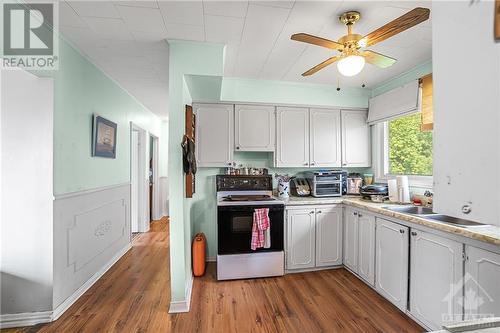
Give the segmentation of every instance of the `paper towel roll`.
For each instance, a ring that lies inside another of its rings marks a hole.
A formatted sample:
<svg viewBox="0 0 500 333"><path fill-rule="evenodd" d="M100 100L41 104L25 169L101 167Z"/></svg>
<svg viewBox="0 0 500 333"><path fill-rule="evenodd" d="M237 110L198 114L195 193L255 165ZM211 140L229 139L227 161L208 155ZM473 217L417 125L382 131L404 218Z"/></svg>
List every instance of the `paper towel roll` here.
<svg viewBox="0 0 500 333"><path fill-rule="evenodd" d="M396 178L398 193L398 201L402 203L410 203L409 184L408 177L406 176L397 176Z"/></svg>
<svg viewBox="0 0 500 333"><path fill-rule="evenodd" d="M398 197L397 180L395 179L388 179L388 190L389 200L392 202L398 202Z"/></svg>

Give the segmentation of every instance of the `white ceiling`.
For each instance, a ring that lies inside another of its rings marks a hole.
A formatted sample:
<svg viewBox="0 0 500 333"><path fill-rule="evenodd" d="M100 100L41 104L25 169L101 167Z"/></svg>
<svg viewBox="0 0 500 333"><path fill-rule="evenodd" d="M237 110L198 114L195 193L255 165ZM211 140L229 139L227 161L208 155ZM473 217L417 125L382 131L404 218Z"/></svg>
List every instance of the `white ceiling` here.
<svg viewBox="0 0 500 333"><path fill-rule="evenodd" d="M354 27L354 32L364 35L415 7L430 7L430 1L244 1L68 1L60 3L60 28L64 36L147 107L162 117L168 117L168 45L164 39L180 39L223 43L227 45L224 76L329 84L336 84L339 78L341 86L357 87L364 83L370 88L419 64L431 59L431 24L430 20L370 48L399 60L389 69L380 69L368 64L361 74L353 78L344 78L339 75L334 65L307 78L301 77L301 73L331 56L332 51L290 40L290 35L299 31L335 40L346 34L346 29L337 19L338 15L347 10L359 10L363 17Z"/></svg>

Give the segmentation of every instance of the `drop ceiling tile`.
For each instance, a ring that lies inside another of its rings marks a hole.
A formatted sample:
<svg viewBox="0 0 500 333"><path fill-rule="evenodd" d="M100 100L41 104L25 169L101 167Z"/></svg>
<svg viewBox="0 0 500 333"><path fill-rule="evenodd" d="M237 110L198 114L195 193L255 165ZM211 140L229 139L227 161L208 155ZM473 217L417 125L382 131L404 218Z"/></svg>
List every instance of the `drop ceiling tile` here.
<svg viewBox="0 0 500 333"><path fill-rule="evenodd" d="M235 68L234 75L244 77L257 78L283 28L290 11L289 9L273 7L256 6L250 3L247 15Z"/></svg>
<svg viewBox="0 0 500 333"><path fill-rule="evenodd" d="M65 26L61 26L60 31L65 39L69 41L82 50L88 47L92 47L105 46L107 43L107 41L103 40L93 31L89 28L84 28Z"/></svg>
<svg viewBox="0 0 500 333"><path fill-rule="evenodd" d="M294 5L295 1L280 0L278 1L251 1L251 3L256 5L274 7L291 9Z"/></svg>
<svg viewBox="0 0 500 333"><path fill-rule="evenodd" d="M128 6L133 7L138 7L155 8L159 8L158 3L155 1L135 0L137 1L114 1L112 2L116 5Z"/></svg>
<svg viewBox="0 0 500 333"><path fill-rule="evenodd" d="M129 32L127 27L122 19L101 18L93 17L85 17L84 19L87 24L94 32L104 39L125 40L133 40L133 36Z"/></svg>
<svg viewBox="0 0 500 333"><path fill-rule="evenodd" d="M201 1L160 1L159 4L162 14L167 24L177 23L181 24L198 25L203 26L203 5Z"/></svg>
<svg viewBox="0 0 500 333"><path fill-rule="evenodd" d="M84 28L88 26L85 23L78 15L71 6L64 1L59 2L59 22L60 26L66 26Z"/></svg>
<svg viewBox="0 0 500 333"><path fill-rule="evenodd" d="M148 32L140 31L131 31L131 33L136 41L141 42L154 42L161 41L167 38L166 28L165 30L161 31Z"/></svg>
<svg viewBox="0 0 500 333"><path fill-rule="evenodd" d="M67 3L81 16L93 17L110 18L120 18L119 14L113 5L110 1L71 1Z"/></svg>
<svg viewBox="0 0 500 333"><path fill-rule="evenodd" d="M129 29L133 31L156 32L165 32L165 27L161 13L159 9L147 8L132 7L126 6L116 6L122 18Z"/></svg>
<svg viewBox="0 0 500 333"><path fill-rule="evenodd" d="M167 33L167 38L171 39L175 39L197 41L204 41L205 39L203 26L185 24L171 23L166 23Z"/></svg>
<svg viewBox="0 0 500 333"><path fill-rule="evenodd" d="M203 1L204 13L206 15L214 15L236 17L243 18L245 17L248 5L248 1Z"/></svg>
<svg viewBox="0 0 500 333"><path fill-rule="evenodd" d="M244 22L243 18L230 17L226 16L221 16L205 15L205 28L206 40L210 42L237 43L235 44L239 43L241 39Z"/></svg>

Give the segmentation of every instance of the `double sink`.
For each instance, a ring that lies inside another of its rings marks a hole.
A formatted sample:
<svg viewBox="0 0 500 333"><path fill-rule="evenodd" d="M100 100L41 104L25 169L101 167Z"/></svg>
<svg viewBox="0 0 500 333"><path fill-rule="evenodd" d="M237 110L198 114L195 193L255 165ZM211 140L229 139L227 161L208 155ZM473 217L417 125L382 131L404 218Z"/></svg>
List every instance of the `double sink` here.
<svg viewBox="0 0 500 333"><path fill-rule="evenodd" d="M387 206L382 208L396 212L420 217L428 220L437 221L443 223L466 228L470 227L474 227L487 226L487 225L471 221L440 214L434 213L431 208L424 207L420 206L406 206L402 207L392 206Z"/></svg>

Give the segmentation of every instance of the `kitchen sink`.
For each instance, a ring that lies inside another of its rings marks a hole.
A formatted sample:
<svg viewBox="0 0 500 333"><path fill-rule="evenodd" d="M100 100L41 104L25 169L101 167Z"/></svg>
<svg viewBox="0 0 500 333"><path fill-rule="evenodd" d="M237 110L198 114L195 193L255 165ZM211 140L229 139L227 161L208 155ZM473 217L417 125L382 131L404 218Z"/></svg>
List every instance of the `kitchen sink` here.
<svg viewBox="0 0 500 333"><path fill-rule="evenodd" d="M436 215L429 215L425 217L426 219L433 220L448 224L455 225L461 227L471 227L488 226L485 224L479 223L450 216L438 214L434 214Z"/></svg>
<svg viewBox="0 0 500 333"><path fill-rule="evenodd" d="M388 210L400 213L408 214L413 215L427 215L434 214L431 208L419 206L405 206L401 207L395 206L396 207L390 206L386 207L382 207Z"/></svg>

